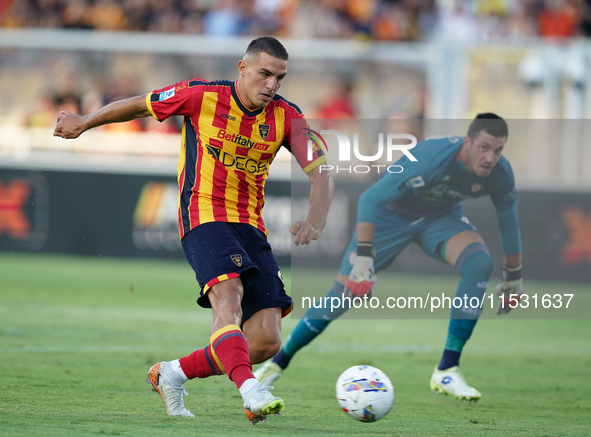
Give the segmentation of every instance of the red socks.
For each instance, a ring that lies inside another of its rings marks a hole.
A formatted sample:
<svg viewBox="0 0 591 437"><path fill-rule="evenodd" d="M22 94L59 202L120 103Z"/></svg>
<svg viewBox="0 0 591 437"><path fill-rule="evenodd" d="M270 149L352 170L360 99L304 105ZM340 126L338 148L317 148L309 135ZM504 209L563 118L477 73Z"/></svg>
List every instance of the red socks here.
<svg viewBox="0 0 591 437"><path fill-rule="evenodd" d="M179 359L181 368L188 379L201 378L206 378L213 375L220 375L224 373L223 371L217 363L211 351L211 344L205 348L194 352L188 356Z"/></svg>
<svg viewBox="0 0 591 437"><path fill-rule="evenodd" d="M227 373L230 379L235 383L238 388L248 379L254 377L247 344L242 332L237 325L227 325L214 333L211 337L209 346L201 350L196 351L190 355L180 359L180 364L183 371L188 379L199 378L205 378L214 375L219 375L223 373Z"/></svg>

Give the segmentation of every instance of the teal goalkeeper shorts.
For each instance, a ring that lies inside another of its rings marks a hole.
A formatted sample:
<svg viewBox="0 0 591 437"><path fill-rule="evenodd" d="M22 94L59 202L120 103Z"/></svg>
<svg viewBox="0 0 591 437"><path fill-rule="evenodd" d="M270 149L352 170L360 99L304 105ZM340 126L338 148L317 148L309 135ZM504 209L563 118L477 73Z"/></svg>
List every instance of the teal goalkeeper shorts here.
<svg viewBox="0 0 591 437"><path fill-rule="evenodd" d="M376 227L374 235L374 241L375 259L374 264L376 271L382 270L391 264L397 255L412 242L416 243L430 256L439 260L443 260L438 250L444 242L458 233L468 230L477 232L476 228L472 225L464 214L460 204L441 214L434 214L422 217L412 216L380 209L376 222ZM354 233L341 263L340 272L345 275L349 275L356 257L356 234Z"/></svg>

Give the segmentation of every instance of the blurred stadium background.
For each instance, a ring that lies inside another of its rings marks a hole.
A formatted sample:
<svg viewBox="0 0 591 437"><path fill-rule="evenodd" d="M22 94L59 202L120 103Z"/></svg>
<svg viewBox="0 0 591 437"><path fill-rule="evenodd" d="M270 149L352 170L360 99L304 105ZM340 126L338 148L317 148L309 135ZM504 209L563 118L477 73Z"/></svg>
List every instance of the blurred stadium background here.
<svg viewBox="0 0 591 437"><path fill-rule="evenodd" d="M527 277L591 282L591 148L587 139L591 130L591 3L587 0L223 0L7 0L0 2L0 218L0 250L183 259L175 225L176 181L180 120L161 123L147 119L98 128L71 142L51 137L58 110L86 113L115 100L144 93L192 77L235 80L237 61L254 35L271 34L281 38L291 55L290 71L281 93L299 105L309 119L360 119L417 121L417 137L429 133L463 135L466 120L481 112L495 111L511 121L511 136L505 152L517 175ZM306 184L296 173L292 184L289 157L281 153L272 167L265 216L274 250L284 265L290 261L289 223L307 197ZM350 235L361 178L341 177L327 228L320 244L292 254L310 265L335 268ZM500 266L500 246L489 200L467 203L466 212L482 232ZM392 267L404 271L453 272L410 248Z"/></svg>
<svg viewBox="0 0 591 437"><path fill-rule="evenodd" d="M573 293L579 313L533 316L561 320L526 320L520 311L480 323L461 363L467 377L486 396L475 407L430 395L427 383L445 340L447 320L403 320L394 315L388 320L338 322L294 360L289 374L276 383L276 393L289 403L284 416L263 425L279 435L367 435L367 425L345 421L334 400L334 382L342 370L361 361L383 369L395 383L397 399L393 412L373 426L373 435L589 435L589 411L591 238L591 72L591 0L0 0L0 369L6 377L0 385L0 435L195 435L195 422L167 419L157 396L143 383L146 371L155 361L183 356L209 341L210 312L194 305L197 285L180 248L176 223L176 181L180 119L161 124L149 119L98 128L71 142L51 137L59 110L86 113L112 101L196 77L235 80L237 63L251 38L268 33L279 37L290 53L289 75L279 93L298 104L313 124L330 120L347 132L361 126L374 142L376 129L411 132L418 137L433 134L463 135L469 119L479 112L494 111L510 120L510 136L505 152L516 172L527 293ZM289 156L281 153L271 167L264 216L274 250L286 276L321 294L328 289L353 228L357 198L373 177L340 173L327 228L317 244L293 249L288 226L306 212L309 184L299 169L292 172ZM261 434L245 421L234 386L225 378L209 378L190 386L186 405L199 417L198 430L211 436ZM453 269L430 259L411 245L379 279L377 293L453 293L457 283ZM464 203L467 216L478 226L496 261L496 277L502 262L496 219L488 198ZM285 318L282 333L287 336L297 321Z"/></svg>

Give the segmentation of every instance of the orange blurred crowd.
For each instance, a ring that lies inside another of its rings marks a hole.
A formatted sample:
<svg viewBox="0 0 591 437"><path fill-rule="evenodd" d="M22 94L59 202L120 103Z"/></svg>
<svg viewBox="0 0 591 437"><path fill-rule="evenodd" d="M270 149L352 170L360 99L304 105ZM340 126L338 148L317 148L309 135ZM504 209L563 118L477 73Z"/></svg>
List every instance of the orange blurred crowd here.
<svg viewBox="0 0 591 437"><path fill-rule="evenodd" d="M5 0L0 0L0 26L10 27L86 29L143 31L200 34L217 36L258 35L264 34L300 38L355 38L371 40L424 41L437 39L473 41L478 40L495 40L518 37L588 37L591 33L591 0L267 0Z"/></svg>

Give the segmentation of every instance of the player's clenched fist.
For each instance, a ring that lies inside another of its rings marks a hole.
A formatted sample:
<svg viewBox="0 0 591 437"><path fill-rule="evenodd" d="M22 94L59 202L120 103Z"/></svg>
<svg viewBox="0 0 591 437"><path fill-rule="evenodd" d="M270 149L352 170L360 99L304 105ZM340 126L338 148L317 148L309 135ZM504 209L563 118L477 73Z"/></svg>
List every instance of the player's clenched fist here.
<svg viewBox="0 0 591 437"><path fill-rule="evenodd" d="M362 297L366 295L371 296L372 289L377 279L374 268L373 249L373 245L369 243L359 243L357 247L357 255L353 266L345 286L345 295L352 297Z"/></svg>
<svg viewBox="0 0 591 437"><path fill-rule="evenodd" d="M59 137L68 139L72 139L77 138L80 134L84 132L82 124L82 117L76 114L71 113L66 111L61 111L58 116L55 129L53 135Z"/></svg>
<svg viewBox="0 0 591 437"><path fill-rule="evenodd" d="M309 222L296 221L290 229L290 233L294 236L294 243L297 247L300 244L309 244L313 240L317 240L321 233L319 229L313 226Z"/></svg>

